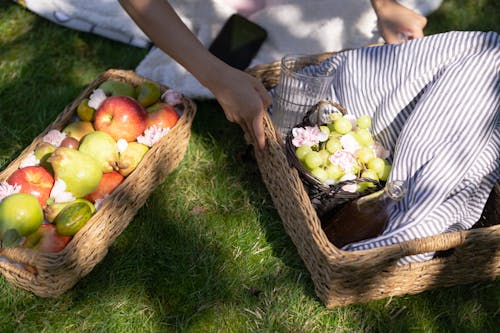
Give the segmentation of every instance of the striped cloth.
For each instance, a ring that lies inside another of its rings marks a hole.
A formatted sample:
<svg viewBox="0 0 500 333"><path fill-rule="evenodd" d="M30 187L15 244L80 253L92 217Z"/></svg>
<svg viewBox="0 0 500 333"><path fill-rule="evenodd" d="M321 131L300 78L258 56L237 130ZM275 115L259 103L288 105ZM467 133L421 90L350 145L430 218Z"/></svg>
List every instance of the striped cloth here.
<svg viewBox="0 0 500 333"><path fill-rule="evenodd" d="M500 84L500 35L494 32L451 32L431 36L397 45L388 45L359 49L343 52L316 66L311 66L306 70L317 73L336 70L329 98L342 104L350 114L357 116L365 114L372 116L372 133L391 153L393 167L389 180L405 180L409 189L406 197L391 210L388 224L384 233L379 237L346 245L344 250L361 250L390 245L408 240L471 228L479 219L487 199L495 183L500 177L500 132L499 128ZM431 259L434 253L425 253L401 259L400 264Z"/></svg>

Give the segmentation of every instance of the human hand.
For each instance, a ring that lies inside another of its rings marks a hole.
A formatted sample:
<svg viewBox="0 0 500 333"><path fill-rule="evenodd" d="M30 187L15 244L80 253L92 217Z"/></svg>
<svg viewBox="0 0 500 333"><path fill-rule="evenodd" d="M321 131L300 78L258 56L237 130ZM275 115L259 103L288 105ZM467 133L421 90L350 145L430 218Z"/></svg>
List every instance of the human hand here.
<svg viewBox="0 0 500 333"><path fill-rule="evenodd" d="M375 11L378 18L378 27L381 35L388 44L398 43L417 38L420 38L424 36L423 30L427 23L427 19L423 16L395 1L373 1Z"/></svg>
<svg viewBox="0 0 500 333"><path fill-rule="evenodd" d="M215 84L207 86L212 92L223 109L226 117L230 122L234 122L240 125L244 132L247 140L252 144L260 149L264 149L265 145L265 138L263 118L265 113L272 101L271 97L261 82L256 78L242 71L227 66L224 70L219 71L219 76Z"/></svg>

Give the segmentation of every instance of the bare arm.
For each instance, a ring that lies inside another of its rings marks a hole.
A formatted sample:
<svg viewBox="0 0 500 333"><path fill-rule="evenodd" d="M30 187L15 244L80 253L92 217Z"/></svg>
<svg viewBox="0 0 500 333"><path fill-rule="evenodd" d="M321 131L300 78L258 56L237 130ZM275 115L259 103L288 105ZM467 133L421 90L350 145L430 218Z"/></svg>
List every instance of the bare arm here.
<svg viewBox="0 0 500 333"><path fill-rule="evenodd" d="M263 122L263 115L267 107L271 102L271 98L266 90L259 80L239 70L232 68L211 54L199 41L196 37L185 25L171 6L166 1L150 0L118 0L130 16L143 31L155 44L159 48L184 67L206 87L212 92L222 107L227 119L240 125L250 141L262 149L265 145L265 140Z"/></svg>
<svg viewBox="0 0 500 333"><path fill-rule="evenodd" d="M371 0L372 5L377 15L379 29L382 36L387 43L398 43L408 39L420 38L424 36L423 31L424 28L427 23L427 19L423 16L393 0Z"/></svg>

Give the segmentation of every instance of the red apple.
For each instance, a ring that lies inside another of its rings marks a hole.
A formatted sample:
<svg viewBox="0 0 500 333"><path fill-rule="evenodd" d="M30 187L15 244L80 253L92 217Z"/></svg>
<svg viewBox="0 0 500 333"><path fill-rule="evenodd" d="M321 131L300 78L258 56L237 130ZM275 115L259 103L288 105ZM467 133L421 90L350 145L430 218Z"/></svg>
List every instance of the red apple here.
<svg viewBox="0 0 500 333"><path fill-rule="evenodd" d="M50 253L55 253L60 251L65 248L65 247L72 238L69 236L64 236L59 234L56 230L55 225L51 224L42 224L36 231L26 236L26 237L22 244L23 247L35 249L41 252Z"/></svg>
<svg viewBox="0 0 500 333"><path fill-rule="evenodd" d="M179 116L173 107L165 103L159 102L147 108L148 114L147 124L147 128L152 127L150 126L156 125L162 128L172 128L176 123L179 118Z"/></svg>
<svg viewBox="0 0 500 333"><path fill-rule="evenodd" d="M109 96L101 105L96 112L94 120L95 130L107 132L117 141L123 138L129 142L134 141L137 137L143 133L146 128L147 117L147 113L143 106L134 99L128 96Z"/></svg>
<svg viewBox="0 0 500 333"><path fill-rule="evenodd" d="M47 199L49 198L54 183L54 179L50 172L48 172L43 166L28 166L14 171L7 180L8 183L12 185L17 185L21 186L20 192L30 194L36 197L42 207L46 206Z"/></svg>
<svg viewBox="0 0 500 333"><path fill-rule="evenodd" d="M99 199L103 199L106 195L111 194L118 185L123 181L124 177L119 172L115 171L104 173L99 184L97 188L94 192L90 194L85 197L88 201L94 202Z"/></svg>

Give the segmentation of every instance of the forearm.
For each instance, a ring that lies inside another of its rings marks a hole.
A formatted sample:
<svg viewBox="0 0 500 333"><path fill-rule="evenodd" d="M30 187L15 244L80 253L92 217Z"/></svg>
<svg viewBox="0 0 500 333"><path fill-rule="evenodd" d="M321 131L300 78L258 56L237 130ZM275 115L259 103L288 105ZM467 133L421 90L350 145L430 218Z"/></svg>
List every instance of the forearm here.
<svg viewBox="0 0 500 333"><path fill-rule="evenodd" d="M152 0L118 0L122 6L136 23L153 42L159 48L184 67L204 85L208 86L212 85L219 67L224 66L221 61L210 53L187 27L182 21L174 10L166 1Z"/></svg>

